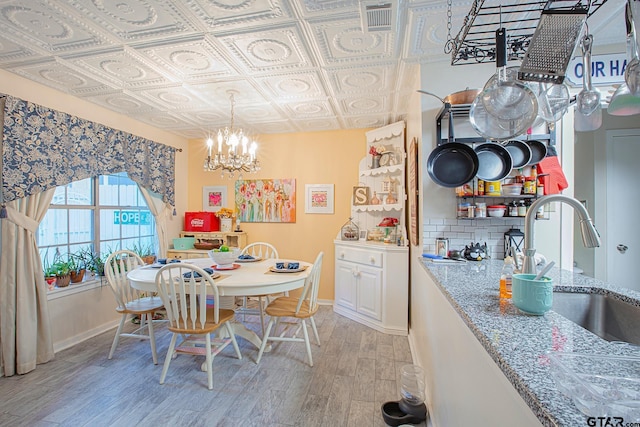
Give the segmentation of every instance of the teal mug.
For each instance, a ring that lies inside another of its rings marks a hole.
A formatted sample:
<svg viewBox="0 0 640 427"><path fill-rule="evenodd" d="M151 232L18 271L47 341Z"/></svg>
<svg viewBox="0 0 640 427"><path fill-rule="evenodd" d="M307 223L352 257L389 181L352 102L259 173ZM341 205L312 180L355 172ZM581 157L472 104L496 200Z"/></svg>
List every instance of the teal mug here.
<svg viewBox="0 0 640 427"><path fill-rule="evenodd" d="M512 302L518 309L527 314L538 315L542 315L551 309L553 301L553 282L551 278L545 276L538 280L534 280L536 274L514 274L512 280Z"/></svg>

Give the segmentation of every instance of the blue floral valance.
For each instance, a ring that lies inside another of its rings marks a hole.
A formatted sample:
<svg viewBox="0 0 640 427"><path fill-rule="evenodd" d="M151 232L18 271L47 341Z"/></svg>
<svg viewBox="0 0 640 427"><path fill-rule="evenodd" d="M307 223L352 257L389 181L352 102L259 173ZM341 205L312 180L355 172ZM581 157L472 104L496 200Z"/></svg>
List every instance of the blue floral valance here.
<svg viewBox="0 0 640 427"><path fill-rule="evenodd" d="M100 175L126 171L130 178L143 187L162 195L163 201L175 206L175 148L96 123L10 96L6 95L4 111L2 146L2 189L4 202L15 200L75 181Z"/></svg>

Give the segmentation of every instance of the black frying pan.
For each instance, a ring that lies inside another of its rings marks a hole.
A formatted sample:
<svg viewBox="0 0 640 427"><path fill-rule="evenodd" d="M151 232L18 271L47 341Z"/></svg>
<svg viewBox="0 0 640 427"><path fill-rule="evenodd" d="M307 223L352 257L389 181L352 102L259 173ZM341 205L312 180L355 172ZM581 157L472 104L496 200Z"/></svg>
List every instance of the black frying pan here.
<svg viewBox="0 0 640 427"><path fill-rule="evenodd" d="M526 166L531 161L532 153L531 149L528 144L522 141L518 140L511 140L503 144L511 156L513 164L513 168L520 168Z"/></svg>
<svg viewBox="0 0 640 427"><path fill-rule="evenodd" d="M530 147L532 154L531 160L526 165L533 165L538 163L546 157L547 151L547 146L543 142L536 140L525 140L524 142Z"/></svg>
<svg viewBox="0 0 640 427"><path fill-rule="evenodd" d="M433 150L429 156L427 165L428 173L432 180L440 186L452 188L460 186L472 180L478 171L478 157L474 150L467 144L453 142L449 142L440 145Z"/></svg>
<svg viewBox="0 0 640 427"><path fill-rule="evenodd" d="M505 147L498 143L493 142L489 142L478 145L475 149L478 159L478 163L477 178L487 181L499 181L508 176L511 171L513 164L511 156Z"/></svg>

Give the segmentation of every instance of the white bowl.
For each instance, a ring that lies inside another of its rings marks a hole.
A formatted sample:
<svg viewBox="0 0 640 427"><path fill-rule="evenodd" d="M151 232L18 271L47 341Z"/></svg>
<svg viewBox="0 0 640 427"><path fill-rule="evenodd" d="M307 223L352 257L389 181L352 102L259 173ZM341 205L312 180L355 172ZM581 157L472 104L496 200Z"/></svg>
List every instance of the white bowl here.
<svg viewBox="0 0 640 427"><path fill-rule="evenodd" d="M490 217L502 217L504 216L506 212L506 208L487 208L487 212Z"/></svg>
<svg viewBox="0 0 640 427"><path fill-rule="evenodd" d="M223 252L211 250L207 252L209 256L218 266L225 266L232 265L236 259L237 259L241 252L239 248L232 248L227 252Z"/></svg>

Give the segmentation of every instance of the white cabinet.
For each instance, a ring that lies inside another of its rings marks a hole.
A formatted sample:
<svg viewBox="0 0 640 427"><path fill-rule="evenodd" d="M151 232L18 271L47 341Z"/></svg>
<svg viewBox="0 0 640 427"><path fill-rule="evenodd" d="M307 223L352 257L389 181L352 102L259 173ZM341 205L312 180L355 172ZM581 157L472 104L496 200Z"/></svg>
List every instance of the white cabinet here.
<svg viewBox="0 0 640 427"><path fill-rule="evenodd" d="M360 231L367 230L367 240L335 240L335 293L334 308L335 312L385 333L400 335L408 335L408 277L409 265L404 212L406 203L405 178L405 122L399 122L366 132L367 145L365 157L359 162L359 177L358 187L366 187L369 198L365 200L352 200L352 216ZM384 226L389 220L397 222L397 226ZM385 153L374 161L373 152Z"/></svg>
<svg viewBox="0 0 640 427"><path fill-rule="evenodd" d="M335 240L335 292L334 311L344 316L373 328L381 332L398 335L408 335L408 247L369 242L352 242Z"/></svg>

